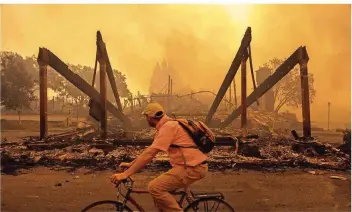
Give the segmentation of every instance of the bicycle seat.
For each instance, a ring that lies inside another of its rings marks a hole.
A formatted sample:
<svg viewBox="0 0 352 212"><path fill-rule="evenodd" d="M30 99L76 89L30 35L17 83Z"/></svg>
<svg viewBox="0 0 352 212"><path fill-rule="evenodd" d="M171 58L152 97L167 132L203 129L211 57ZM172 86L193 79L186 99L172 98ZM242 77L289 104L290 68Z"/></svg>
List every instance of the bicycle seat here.
<svg viewBox="0 0 352 212"><path fill-rule="evenodd" d="M193 192L193 198L198 199L211 197L216 198L224 199L224 197L222 193L218 192Z"/></svg>

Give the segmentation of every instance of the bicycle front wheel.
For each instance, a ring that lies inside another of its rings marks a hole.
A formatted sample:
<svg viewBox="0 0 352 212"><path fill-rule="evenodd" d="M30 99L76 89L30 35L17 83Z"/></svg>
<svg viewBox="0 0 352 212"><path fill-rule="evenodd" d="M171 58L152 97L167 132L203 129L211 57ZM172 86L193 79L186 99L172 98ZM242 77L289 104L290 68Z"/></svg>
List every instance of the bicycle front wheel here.
<svg viewBox="0 0 352 212"><path fill-rule="evenodd" d="M205 198L199 199L193 202L185 208L184 212L218 212L216 211L223 212L235 212L235 210L226 202L224 200L212 197L208 197L210 198Z"/></svg>
<svg viewBox="0 0 352 212"><path fill-rule="evenodd" d="M102 200L104 201L99 201L91 204L86 207L81 211L84 212L124 212L134 212L130 208L126 206L122 207L122 203L120 202L115 201L111 200Z"/></svg>

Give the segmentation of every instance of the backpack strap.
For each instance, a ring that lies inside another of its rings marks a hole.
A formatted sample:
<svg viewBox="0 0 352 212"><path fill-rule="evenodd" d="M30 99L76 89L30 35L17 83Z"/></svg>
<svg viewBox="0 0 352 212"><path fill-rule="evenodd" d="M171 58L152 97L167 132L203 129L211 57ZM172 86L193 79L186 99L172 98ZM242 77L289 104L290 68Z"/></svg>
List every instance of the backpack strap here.
<svg viewBox="0 0 352 212"><path fill-rule="evenodd" d="M190 129L181 122L182 121L176 120L181 126L190 136L193 140L194 138L194 136ZM192 124L189 120L188 122L193 128L193 122Z"/></svg>
<svg viewBox="0 0 352 212"><path fill-rule="evenodd" d="M180 121L178 120L174 120L176 121L180 124L183 129L187 132L194 142L194 136L190 129L186 126ZM190 146L184 147L186 146L181 146L173 144L171 144L170 147L175 148L192 148L199 149L199 147L197 146Z"/></svg>
<svg viewBox="0 0 352 212"><path fill-rule="evenodd" d="M186 164L186 159L181 149L182 148L190 148L199 149L199 147L197 146L190 146L184 147L186 146L181 146L174 144L172 144L168 147L174 148L178 148L180 151L182 155L184 163L184 167L185 171L187 167ZM187 132L194 142L194 138L193 134L188 127L185 126L181 121L177 120L174 121L176 121L180 124L183 129Z"/></svg>

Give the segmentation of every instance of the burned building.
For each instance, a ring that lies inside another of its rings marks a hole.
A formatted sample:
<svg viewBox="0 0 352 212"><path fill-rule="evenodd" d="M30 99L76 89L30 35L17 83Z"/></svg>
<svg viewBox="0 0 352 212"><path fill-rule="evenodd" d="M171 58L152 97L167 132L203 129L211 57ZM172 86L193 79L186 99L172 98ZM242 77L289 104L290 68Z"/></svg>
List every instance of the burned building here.
<svg viewBox="0 0 352 212"><path fill-rule="evenodd" d="M273 112L275 108L275 105L274 92L271 88L269 91L264 94L260 99L259 97L259 109L262 110L269 112ZM256 76L257 84L259 85L266 79L271 75L271 70L267 68L263 67L256 71Z"/></svg>

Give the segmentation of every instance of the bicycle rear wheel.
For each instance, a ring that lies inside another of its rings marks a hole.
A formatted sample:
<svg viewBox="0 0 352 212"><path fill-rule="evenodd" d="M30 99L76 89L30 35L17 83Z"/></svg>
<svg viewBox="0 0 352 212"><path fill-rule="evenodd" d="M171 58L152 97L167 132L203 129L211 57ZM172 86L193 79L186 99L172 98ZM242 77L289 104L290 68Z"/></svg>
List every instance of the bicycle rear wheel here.
<svg viewBox="0 0 352 212"><path fill-rule="evenodd" d="M129 207L125 206L122 208L122 203L120 202L115 201L111 200L104 200L102 201L94 202L83 209L82 212L95 212L93 211L100 212L134 212Z"/></svg>
<svg viewBox="0 0 352 212"><path fill-rule="evenodd" d="M189 212L193 211L200 212L218 212L216 211L225 212L235 212L235 210L226 202L224 200L213 197L208 197L210 198L205 198L199 199L193 202L185 208L184 212Z"/></svg>

